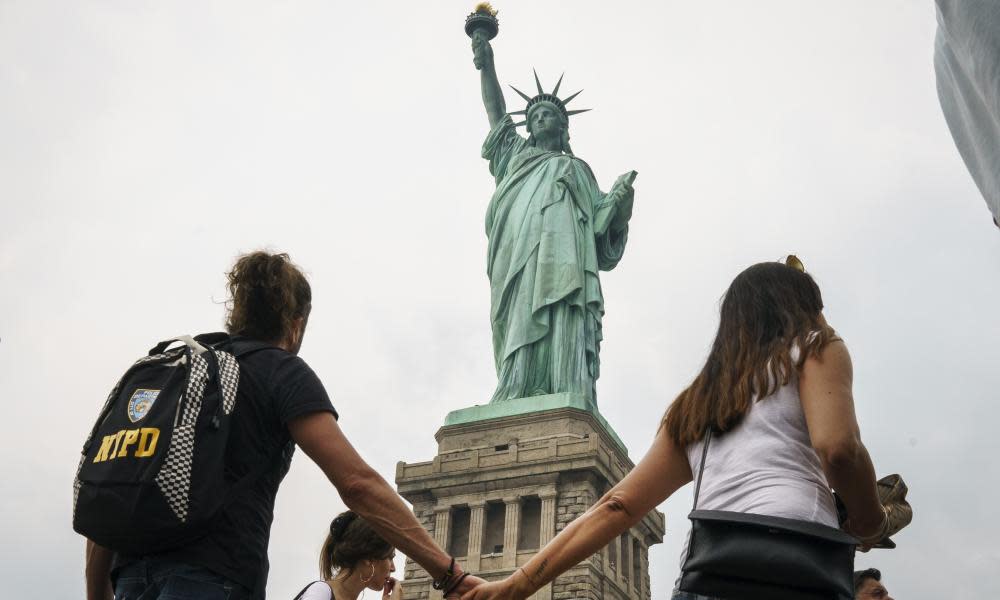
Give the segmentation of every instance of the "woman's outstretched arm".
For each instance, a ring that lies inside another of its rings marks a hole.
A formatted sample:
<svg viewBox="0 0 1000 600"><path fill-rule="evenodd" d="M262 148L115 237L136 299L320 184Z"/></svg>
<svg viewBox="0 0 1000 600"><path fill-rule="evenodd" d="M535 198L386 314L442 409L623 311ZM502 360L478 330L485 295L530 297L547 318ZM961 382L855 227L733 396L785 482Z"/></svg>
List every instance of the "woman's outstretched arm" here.
<svg viewBox="0 0 1000 600"><path fill-rule="evenodd" d="M559 575L593 554L634 525L681 486L691 481L692 475L686 455L670 438L665 428L661 426L650 449L635 468L586 512L573 521L533 557L526 565L502 582L482 584L463 596L461 600L509 600L526 598Z"/></svg>

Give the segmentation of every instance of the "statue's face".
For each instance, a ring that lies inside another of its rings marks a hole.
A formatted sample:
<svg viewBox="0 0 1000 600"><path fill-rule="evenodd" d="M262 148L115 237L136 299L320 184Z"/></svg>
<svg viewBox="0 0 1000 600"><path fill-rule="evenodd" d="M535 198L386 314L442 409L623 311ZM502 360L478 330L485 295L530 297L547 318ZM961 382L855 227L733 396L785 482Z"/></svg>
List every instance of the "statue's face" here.
<svg viewBox="0 0 1000 600"><path fill-rule="evenodd" d="M542 103L532 109L529 119L528 125L530 133L537 138L544 139L561 136L563 131L563 126L562 117L559 113L557 108L551 106L546 103Z"/></svg>

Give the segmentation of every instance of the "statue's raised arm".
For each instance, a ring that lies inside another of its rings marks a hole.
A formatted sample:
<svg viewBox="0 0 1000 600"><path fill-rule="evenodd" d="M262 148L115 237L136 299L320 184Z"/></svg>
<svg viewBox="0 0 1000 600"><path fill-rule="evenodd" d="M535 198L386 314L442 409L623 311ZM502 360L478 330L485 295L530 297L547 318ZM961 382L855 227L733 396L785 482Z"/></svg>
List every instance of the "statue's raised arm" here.
<svg viewBox="0 0 1000 600"><path fill-rule="evenodd" d="M506 105L496 72L492 47L482 30L477 30L472 38L472 46L474 54L474 64L480 72L482 96L491 128L493 127L506 115Z"/></svg>
<svg viewBox="0 0 1000 600"><path fill-rule="evenodd" d="M493 61L493 48L490 44L490 32L488 27L479 26L474 28L469 34L472 39L472 62L479 71L479 76L483 92L483 103L486 107L486 115L490 120L490 128L495 127L507 113L507 104L503 98L503 92L500 88L500 81L497 77L497 71ZM483 18L490 13L482 12ZM487 7L481 10L487 11L492 10ZM495 20L495 12L491 17ZM494 30L492 35L497 35Z"/></svg>

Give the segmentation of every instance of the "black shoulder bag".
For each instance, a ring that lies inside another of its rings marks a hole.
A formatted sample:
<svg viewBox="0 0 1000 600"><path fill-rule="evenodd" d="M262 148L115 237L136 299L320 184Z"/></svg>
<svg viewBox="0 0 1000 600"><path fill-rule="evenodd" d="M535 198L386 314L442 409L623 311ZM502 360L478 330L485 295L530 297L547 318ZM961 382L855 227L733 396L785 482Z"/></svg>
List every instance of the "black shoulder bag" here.
<svg viewBox="0 0 1000 600"><path fill-rule="evenodd" d="M857 540L843 531L814 522L748 513L697 509L701 483L712 432L707 431L695 489L693 510L689 515L692 525L688 548L679 583L679 590L707 596L745 600L852 600L854 596L852 575Z"/></svg>

